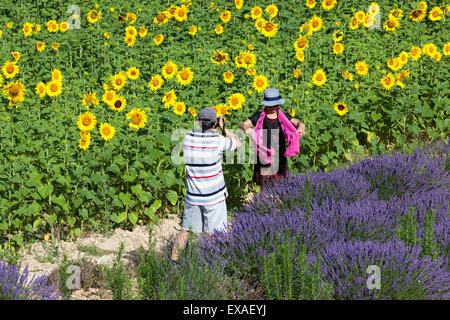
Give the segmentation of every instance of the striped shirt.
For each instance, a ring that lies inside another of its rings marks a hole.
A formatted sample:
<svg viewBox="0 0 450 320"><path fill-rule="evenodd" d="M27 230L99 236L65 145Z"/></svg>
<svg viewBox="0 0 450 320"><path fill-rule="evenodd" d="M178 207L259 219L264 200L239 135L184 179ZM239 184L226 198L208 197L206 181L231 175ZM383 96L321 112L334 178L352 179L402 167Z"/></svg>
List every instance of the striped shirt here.
<svg viewBox="0 0 450 320"><path fill-rule="evenodd" d="M183 142L183 152L186 169L186 194L185 201L192 205L212 205L224 201L228 194L225 184L222 168L222 159L224 151L232 151L236 149L236 141L231 138L226 138L216 132L206 130L197 129L189 131L184 137Z"/></svg>

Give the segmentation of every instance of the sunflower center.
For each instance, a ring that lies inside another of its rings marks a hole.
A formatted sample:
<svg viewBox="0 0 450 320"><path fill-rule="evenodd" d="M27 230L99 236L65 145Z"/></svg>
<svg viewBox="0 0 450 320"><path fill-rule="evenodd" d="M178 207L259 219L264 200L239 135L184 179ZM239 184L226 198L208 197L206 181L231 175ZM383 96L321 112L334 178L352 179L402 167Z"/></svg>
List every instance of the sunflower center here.
<svg viewBox="0 0 450 320"><path fill-rule="evenodd" d="M183 71L181 74L181 78L184 80L187 80L189 76L187 71Z"/></svg>
<svg viewBox="0 0 450 320"><path fill-rule="evenodd" d="M391 20L389 20L387 24L390 28L393 28L395 26L395 22Z"/></svg>
<svg viewBox="0 0 450 320"><path fill-rule="evenodd" d="M327 0L325 1L326 5L330 6L332 4L332 0Z"/></svg>
<svg viewBox="0 0 450 320"><path fill-rule="evenodd" d="M25 28L25 32L29 32L29 26L27 26L29 25L25 26L24 30Z"/></svg>
<svg viewBox="0 0 450 320"><path fill-rule="evenodd" d="M120 100L116 100L118 101L115 101L114 105L116 108L120 108L122 105L122 101Z"/></svg>
<svg viewBox="0 0 450 320"><path fill-rule="evenodd" d="M184 10L179 10L178 12L178 16L181 17L185 16L184 15Z"/></svg>
<svg viewBox="0 0 450 320"><path fill-rule="evenodd" d="M439 12L437 11L435 11L432 13L433 17L438 17L439 16Z"/></svg>
<svg viewBox="0 0 450 320"><path fill-rule="evenodd" d="M112 100L114 98L114 94L111 92L109 92L106 97L108 101L109 100Z"/></svg>
<svg viewBox="0 0 450 320"><path fill-rule="evenodd" d="M316 77L316 78L318 81L322 81L323 79L323 75L322 74L318 74Z"/></svg>
<svg viewBox="0 0 450 320"><path fill-rule="evenodd" d="M91 121L90 117L84 117L82 121L83 125L85 126L89 126L91 123Z"/></svg>
<svg viewBox="0 0 450 320"><path fill-rule="evenodd" d="M159 22L163 22L165 18L165 15L163 14L159 14L157 17L157 21Z"/></svg>
<svg viewBox="0 0 450 320"><path fill-rule="evenodd" d="M91 16L90 14L91 19L96 19L97 17L97 12L93 11L95 12L91 12Z"/></svg>
<svg viewBox="0 0 450 320"><path fill-rule="evenodd" d="M20 88L18 84L14 84L10 89L10 91L9 89L10 94L14 96L19 94L20 90Z"/></svg>
<svg viewBox="0 0 450 320"><path fill-rule="evenodd" d="M269 22L270 23L265 24L264 28L267 32L271 32L274 28L273 24Z"/></svg>
<svg viewBox="0 0 450 320"><path fill-rule="evenodd" d="M10 64L6 67L6 71L9 73L13 73L14 69L14 66L11 64Z"/></svg>
<svg viewBox="0 0 450 320"><path fill-rule="evenodd" d="M339 104L338 107L339 110L342 111L345 109L343 105L341 104Z"/></svg>
<svg viewBox="0 0 450 320"><path fill-rule="evenodd" d="M312 22L312 26L315 27L317 27L319 24L320 23L316 20Z"/></svg>
<svg viewBox="0 0 450 320"><path fill-rule="evenodd" d="M258 87L262 87L264 85L264 81L262 79L258 79L256 82L256 84Z"/></svg>
<svg viewBox="0 0 450 320"><path fill-rule="evenodd" d="M141 118L139 114L135 114L133 117L133 124L140 124L141 122Z"/></svg>
<svg viewBox="0 0 450 320"><path fill-rule="evenodd" d="M103 130L103 134L106 136L108 136L112 133L111 132L109 127L104 127Z"/></svg>
<svg viewBox="0 0 450 320"><path fill-rule="evenodd" d="M58 85L53 83L52 85L51 83L50 90L53 92L57 92L58 90Z"/></svg>
<svg viewBox="0 0 450 320"><path fill-rule="evenodd" d="M159 85L159 83L158 79L154 79L152 83L154 85L152 86L156 86L155 87Z"/></svg>
<svg viewBox="0 0 450 320"><path fill-rule="evenodd" d="M234 104L234 106L239 104L239 100L236 98L234 98L231 100L232 104L233 106Z"/></svg>
<svg viewBox="0 0 450 320"><path fill-rule="evenodd" d="M298 40L297 42L297 46L300 48L306 47L305 46L305 42L302 38L302 40Z"/></svg>
<svg viewBox="0 0 450 320"><path fill-rule="evenodd" d="M122 83L122 79L121 78L117 78L116 80L116 84L119 85L123 84Z"/></svg>
<svg viewBox="0 0 450 320"><path fill-rule="evenodd" d="M388 86L391 82L391 79L389 78L388 77L385 81L385 82Z"/></svg>

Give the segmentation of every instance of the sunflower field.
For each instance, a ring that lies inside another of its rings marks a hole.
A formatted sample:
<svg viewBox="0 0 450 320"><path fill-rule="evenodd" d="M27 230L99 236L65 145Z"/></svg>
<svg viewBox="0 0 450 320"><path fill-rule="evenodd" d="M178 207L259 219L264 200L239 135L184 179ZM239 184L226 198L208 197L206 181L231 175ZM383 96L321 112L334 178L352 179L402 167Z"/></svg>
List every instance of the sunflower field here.
<svg viewBox="0 0 450 320"><path fill-rule="evenodd" d="M18 246L26 239L40 237L57 226L68 236L79 236L85 228L131 227L139 222L150 222L170 211L177 212L182 208L185 189L184 165L172 162L171 153L182 137L172 138L176 129L192 129L199 110L206 106L214 107L218 116L224 115L230 128L237 132L238 125L256 111L262 110L263 91L269 87L277 88L286 101L282 110L305 123L307 135L300 140L300 155L288 161L292 172L333 168L371 152L381 153L388 148L398 148L415 141L432 141L449 136L449 54L449 1L391 1L315 0L271 1L262 0L174 1L147 1L80 0L69 4L61 0L3 0L0 4L0 119L0 238ZM251 164L224 164L226 181L231 197L239 201L249 189L252 171Z"/></svg>

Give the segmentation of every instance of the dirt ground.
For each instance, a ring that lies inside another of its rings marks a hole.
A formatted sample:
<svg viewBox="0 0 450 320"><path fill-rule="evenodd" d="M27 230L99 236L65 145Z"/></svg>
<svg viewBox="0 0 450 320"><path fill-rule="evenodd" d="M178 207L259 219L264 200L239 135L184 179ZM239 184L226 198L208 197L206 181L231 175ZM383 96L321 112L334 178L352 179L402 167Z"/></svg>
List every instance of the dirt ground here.
<svg viewBox="0 0 450 320"><path fill-rule="evenodd" d="M22 266L28 265L30 275L39 275L46 274L48 276L57 272L65 254L70 261L78 261L84 258L96 265L106 265L111 267L113 261L117 254L121 242L124 243L123 259L125 267L139 256L139 249L142 248L147 251L149 247L149 232L147 226L136 226L133 231L129 231L121 229L115 229L112 235L108 237L97 234L90 235L89 237L78 239L72 242L64 241L51 241L47 242L43 241L37 242L25 251L21 253L23 257L21 261ZM155 243L154 248L156 252L160 254L165 248L172 245L174 239L177 233L181 230L179 217L175 215L158 221L152 233L152 238ZM72 299L79 300L88 300L113 299L110 290L103 288L87 288L78 290L72 292ZM134 283L133 287L137 287L137 283Z"/></svg>

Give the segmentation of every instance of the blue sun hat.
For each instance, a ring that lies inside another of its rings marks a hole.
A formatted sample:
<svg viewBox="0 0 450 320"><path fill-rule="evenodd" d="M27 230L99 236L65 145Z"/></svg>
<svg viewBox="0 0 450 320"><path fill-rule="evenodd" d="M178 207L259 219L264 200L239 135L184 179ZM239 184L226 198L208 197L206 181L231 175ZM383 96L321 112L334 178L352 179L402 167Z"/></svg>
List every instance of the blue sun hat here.
<svg viewBox="0 0 450 320"><path fill-rule="evenodd" d="M285 102L285 100L281 98L280 94L278 90L274 88L269 88L264 91L264 99L259 103L261 103L266 106L274 106L278 105L286 103Z"/></svg>

